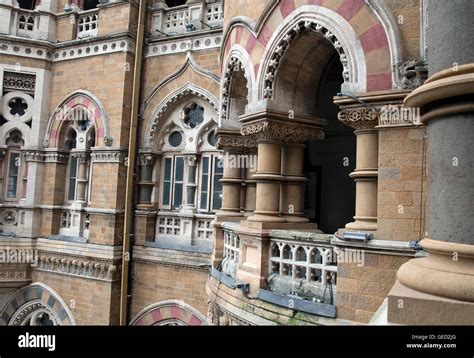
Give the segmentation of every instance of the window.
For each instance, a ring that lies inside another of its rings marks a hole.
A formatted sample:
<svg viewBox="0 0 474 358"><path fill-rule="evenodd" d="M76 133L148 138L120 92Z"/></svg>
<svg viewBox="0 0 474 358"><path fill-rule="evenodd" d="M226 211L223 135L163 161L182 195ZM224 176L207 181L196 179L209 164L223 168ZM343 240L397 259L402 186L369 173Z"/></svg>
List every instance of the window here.
<svg viewBox="0 0 474 358"><path fill-rule="evenodd" d="M76 199L77 185L78 162L78 161L77 157L73 156L70 159L69 175L68 192L68 199L69 201L73 201Z"/></svg>
<svg viewBox="0 0 474 358"><path fill-rule="evenodd" d="M220 181L223 175L223 168L221 160L218 155L206 155L208 156L203 156L201 169L200 202L199 207L201 211L209 212L213 212L221 209L222 203L222 185Z"/></svg>
<svg viewBox="0 0 474 358"><path fill-rule="evenodd" d="M201 106L195 103L193 103L185 108L184 111L184 122L187 126L191 128L195 128L199 126L204 120L204 108Z"/></svg>
<svg viewBox="0 0 474 358"><path fill-rule="evenodd" d="M20 152L10 152L8 164L8 168L7 191L7 199L16 199L18 192L18 184L20 164Z"/></svg>
<svg viewBox="0 0 474 358"><path fill-rule="evenodd" d="M166 157L164 161L162 199L162 206L168 209L179 210L183 203L184 181L184 157L178 156L173 157Z"/></svg>

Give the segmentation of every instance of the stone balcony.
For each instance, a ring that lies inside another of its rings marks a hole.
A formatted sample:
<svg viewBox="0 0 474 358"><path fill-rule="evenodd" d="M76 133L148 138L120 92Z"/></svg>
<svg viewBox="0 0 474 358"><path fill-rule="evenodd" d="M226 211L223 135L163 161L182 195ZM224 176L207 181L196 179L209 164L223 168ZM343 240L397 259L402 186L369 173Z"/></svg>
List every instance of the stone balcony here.
<svg viewBox="0 0 474 358"><path fill-rule="evenodd" d="M333 236L320 233L316 230L279 230L269 229L263 237L259 245L261 260L250 256L248 248L250 231L243 223L223 222L216 229L216 244L222 247L222 260L213 269L206 288L210 296L213 325L231 325L316 324L329 325L350 323L336 317L337 249L335 250L331 243ZM260 285L245 280L249 273L263 278ZM219 237L223 241L219 244Z"/></svg>
<svg viewBox="0 0 474 358"><path fill-rule="evenodd" d="M171 8L166 7L159 1L154 3L154 10L152 16L152 22L150 32L152 37L163 37L176 36L200 30L210 30L222 28L224 16L222 0L208 3L200 2L189 3L184 5Z"/></svg>

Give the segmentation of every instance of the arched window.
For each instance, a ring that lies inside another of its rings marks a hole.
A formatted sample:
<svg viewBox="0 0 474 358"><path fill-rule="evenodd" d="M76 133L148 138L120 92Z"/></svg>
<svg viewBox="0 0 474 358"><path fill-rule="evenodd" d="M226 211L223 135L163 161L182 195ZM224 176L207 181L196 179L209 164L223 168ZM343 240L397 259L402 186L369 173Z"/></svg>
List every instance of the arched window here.
<svg viewBox="0 0 474 358"><path fill-rule="evenodd" d="M90 149L94 146L95 140L95 129L92 122L92 113L87 108L80 106L76 106L66 113L63 120L67 121L68 125L64 130L64 135L62 149L67 151L68 155L68 159L66 171L65 195L64 200L65 205L70 206L71 210L63 211L61 218L60 234L65 236L84 237L88 237L88 214L81 210L88 205L89 199L89 181L91 169L90 156Z"/></svg>
<svg viewBox="0 0 474 358"><path fill-rule="evenodd" d="M222 207L222 186L220 182L223 174L223 166L220 160L220 153L216 147L217 112L215 107L201 97L190 94L180 96L180 100L173 103L159 119L153 144L153 152L163 153L154 160L155 170L153 176L147 168L149 155L143 155L140 184L140 204L149 205L153 202L159 208L155 233L156 241L177 243L185 245L191 244L197 246L201 244L211 248L212 242L212 229L211 222L216 211Z"/></svg>

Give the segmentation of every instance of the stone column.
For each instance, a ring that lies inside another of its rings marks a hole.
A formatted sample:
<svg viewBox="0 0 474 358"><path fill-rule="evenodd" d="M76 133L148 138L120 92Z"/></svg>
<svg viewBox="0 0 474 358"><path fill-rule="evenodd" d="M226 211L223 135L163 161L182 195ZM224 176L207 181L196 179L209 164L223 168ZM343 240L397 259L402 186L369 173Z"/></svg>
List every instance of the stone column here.
<svg viewBox="0 0 474 358"><path fill-rule="evenodd" d="M256 172L256 167L253 171L252 168L247 168L246 172L245 189L245 215L252 215L256 208L256 180L252 177Z"/></svg>
<svg viewBox="0 0 474 358"><path fill-rule="evenodd" d="M304 144L296 143L284 145L282 151L282 175L284 176L284 180L282 184L281 197L281 206L282 216L285 217L288 222L309 222L309 219L303 217L303 184L307 181L303 174L304 158Z"/></svg>
<svg viewBox="0 0 474 358"><path fill-rule="evenodd" d="M197 155L186 155L185 158L185 162L187 169L187 174L188 178L186 186L185 210L187 212L194 212L196 208L196 193L197 183L196 179L197 171L197 165L198 159Z"/></svg>
<svg viewBox="0 0 474 358"><path fill-rule="evenodd" d="M429 79L405 99L405 107L421 107L424 114L421 119L428 129L427 173L428 181L428 234L421 244L429 257L409 261L398 270L398 281L389 295L388 320L393 323L412 324L474 324L474 243L473 228L474 186L472 144L472 134L474 130L474 105L471 97L474 92L474 48L465 45L473 42L469 31L474 13L474 2L467 0L459 0L448 2L430 1L428 7L429 22L428 35L428 61ZM402 302L403 309L399 308Z"/></svg>
<svg viewBox="0 0 474 358"><path fill-rule="evenodd" d="M242 217L241 208L241 187L244 181L242 174L242 168L238 167L234 168L230 165L232 162L236 163L236 160L232 161L230 156L242 156L252 152L252 148L256 147L256 143L249 139L244 137L237 130L229 130L219 129L217 132L218 141L217 142L217 148L224 151L223 156L223 161L224 165L223 170L223 177L221 181L223 188L222 208L216 215L220 217Z"/></svg>
<svg viewBox="0 0 474 358"><path fill-rule="evenodd" d="M349 175L356 183L356 211L354 217L355 221L346 225L346 229L350 230L365 231L377 231L377 190L378 168L378 132L375 128L378 123L377 118L378 118L377 111L373 109L365 107L366 108L357 108L343 109L338 115L339 120L348 126L354 128L357 142L356 157L356 170Z"/></svg>
<svg viewBox="0 0 474 358"><path fill-rule="evenodd" d="M258 144L258 161L257 172L252 178L257 181L256 194L256 207L255 214L247 219L252 222L283 223L289 222L298 223L304 223L308 221L302 217L303 197L303 190L302 185L305 180L303 176L304 142L313 139L324 139L324 133L321 128L324 122L318 119L311 120L305 119L295 119L289 122L285 117L285 121L279 117L274 119L261 119L247 123L242 130L243 135L255 137Z"/></svg>
<svg viewBox="0 0 474 358"><path fill-rule="evenodd" d="M286 219L280 216L280 188L283 177L281 174L281 154L282 142L270 132L266 132L265 130L259 131L258 124L243 129L243 134L257 130L259 134L257 135L258 151L258 158L257 173L252 176L257 181L256 190L256 204L255 215L248 217L248 221L261 222L268 222L281 223L286 222Z"/></svg>

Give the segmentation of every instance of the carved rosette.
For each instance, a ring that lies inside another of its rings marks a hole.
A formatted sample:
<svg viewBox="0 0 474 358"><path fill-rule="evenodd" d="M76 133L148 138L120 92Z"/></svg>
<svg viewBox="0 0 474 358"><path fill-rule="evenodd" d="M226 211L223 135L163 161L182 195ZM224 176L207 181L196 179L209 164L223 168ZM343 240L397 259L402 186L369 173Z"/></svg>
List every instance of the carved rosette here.
<svg viewBox="0 0 474 358"><path fill-rule="evenodd" d="M261 122L249 123L242 128L241 133L243 136L255 138L257 142L273 141L285 143L304 143L310 140L322 140L325 136L324 132L321 128L293 123L288 123L269 121L259 121Z"/></svg>
<svg viewBox="0 0 474 358"><path fill-rule="evenodd" d="M378 125L378 120L379 112L374 108L354 108L352 109L344 109L339 112L338 117L339 121L340 121L346 125L357 130L371 129Z"/></svg>

